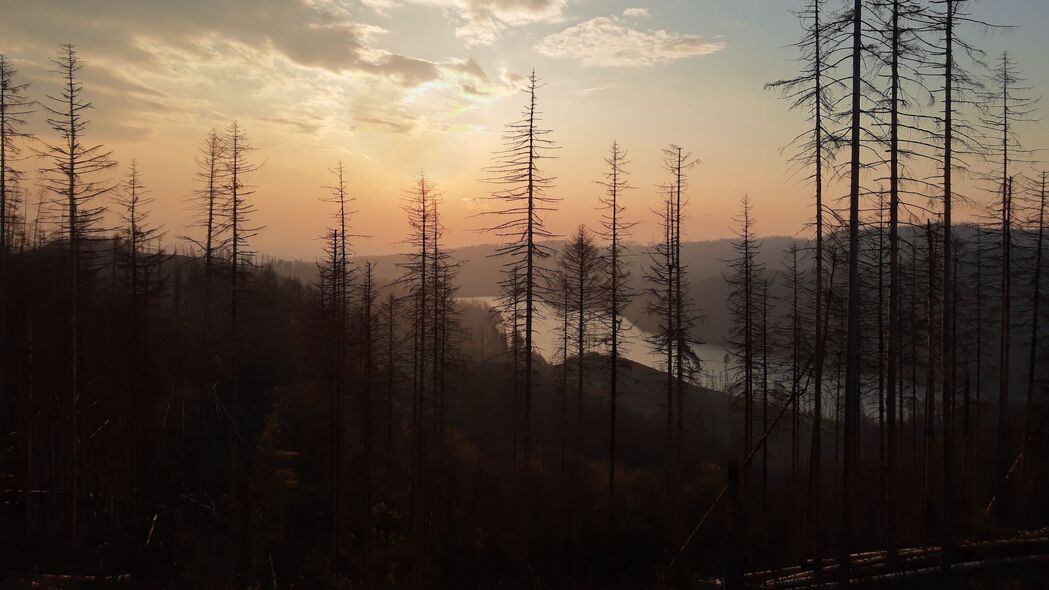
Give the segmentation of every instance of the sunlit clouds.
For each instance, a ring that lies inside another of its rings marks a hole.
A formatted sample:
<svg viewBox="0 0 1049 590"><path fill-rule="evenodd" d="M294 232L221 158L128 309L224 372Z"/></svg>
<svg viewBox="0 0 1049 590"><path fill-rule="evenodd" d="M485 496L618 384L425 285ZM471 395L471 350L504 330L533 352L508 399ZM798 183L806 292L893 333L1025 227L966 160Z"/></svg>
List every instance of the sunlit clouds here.
<svg viewBox="0 0 1049 590"><path fill-rule="evenodd" d="M790 234L803 227L810 211L809 187L791 176L782 140L803 132L806 123L762 87L795 71L795 0L680 0L240 0L80 0L5 0L0 25L0 51L11 59L35 100L58 91L50 59L60 43L74 43L83 60L84 95L94 104L87 136L111 150L122 171L133 158L156 199L154 214L175 240L189 220L184 198L191 193L195 150L208 131L239 120L265 164L255 177L260 225L266 226L257 239L259 250L271 255L313 258L329 213L320 199L331 182L327 172L342 158L361 213L360 252L397 252L406 230L399 200L402 191L422 169L449 195L443 218L452 247L493 240L476 216L491 188L481 181L506 123L518 119L525 102L520 83L533 69L546 84L538 92L544 124L551 128L561 149L545 165L557 181L552 193L561 200L548 221L555 235L571 234L579 223L597 223L595 181L603 173L603 156L614 139L630 153L632 183L637 186L624 203L640 243L659 237L651 212L665 178L659 154L670 143L686 146L705 162L693 173L693 199L702 204L686 222L689 240L729 237L739 197L750 193L764 232ZM1042 90L1049 83L1036 67L1045 46L1036 36L1037 26L1027 26L987 40L1022 49L1015 58L1032 73L1031 85ZM1015 19L1004 13L988 20L1010 23L1040 17L1032 0L1020 0L1009 7L1033 5ZM53 140L40 112L29 117L29 129ZM29 158L24 164L29 185L40 166ZM1016 11L985 2L986 11Z"/></svg>
<svg viewBox="0 0 1049 590"><path fill-rule="evenodd" d="M631 67L652 66L692 57L709 55L725 49L725 41L708 41L699 36L666 31L661 29L645 30L634 28L617 16L594 18L544 38L535 47L536 51L544 55L577 60L585 65L614 67L619 66ZM627 9L634 16L644 16L635 9Z"/></svg>

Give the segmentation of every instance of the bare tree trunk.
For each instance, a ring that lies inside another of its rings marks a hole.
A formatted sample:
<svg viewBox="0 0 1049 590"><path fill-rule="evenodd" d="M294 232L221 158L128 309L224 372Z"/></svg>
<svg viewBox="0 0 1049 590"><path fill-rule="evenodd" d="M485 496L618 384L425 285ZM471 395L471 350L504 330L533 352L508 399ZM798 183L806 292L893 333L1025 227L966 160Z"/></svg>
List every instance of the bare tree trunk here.
<svg viewBox="0 0 1049 590"><path fill-rule="evenodd" d="M1039 323L1041 308L1041 281L1044 237L1045 215L1047 203L1047 179L1049 179L1049 172L1043 171L1041 176L1038 205L1038 212L1036 228L1036 242L1033 283L1031 333L1027 382L1025 429L1025 440L1030 439L1033 434L1034 426L1034 393L1036 380L1039 348L1038 344L1039 336Z"/></svg>
<svg viewBox="0 0 1049 590"><path fill-rule="evenodd" d="M1009 408L1011 327L1012 245L1012 212L1013 178L1005 175L1002 186L1001 229L1000 323L999 366L998 429L996 476L1004 479L998 484L999 490L1001 522L1007 526L1012 520L1012 492L1005 477L1010 465L1011 428L1008 417ZM1006 158L1006 174L1008 170L1008 158ZM1009 142L1005 141L1006 149Z"/></svg>
<svg viewBox="0 0 1049 590"><path fill-rule="evenodd" d="M932 492L933 466L932 451L934 447L936 403L936 352L935 327L936 323L935 308L935 280L937 273L936 239L931 221L926 223L927 256L927 293L926 297L927 343L927 364L925 392L923 451L923 478L921 499L924 503L925 525L926 533L930 535L935 528L935 505Z"/></svg>
<svg viewBox="0 0 1049 590"><path fill-rule="evenodd" d="M896 541L898 457L897 438L897 392L900 355L901 322L900 287L901 278L899 254L899 164L899 126L900 80L899 64L900 56L900 0L892 0L892 36L890 150L889 258L889 329L887 342L886 377L886 467L885 491L886 511L886 540L889 562L895 566L897 557Z"/></svg>
<svg viewBox="0 0 1049 590"><path fill-rule="evenodd" d="M844 463L842 486L842 519L840 557L841 581L846 584L849 574L849 558L854 542L854 519L856 479L859 465L860 385L861 326L859 261L861 118L863 32L862 28L863 0L855 0L853 6L852 25L853 29L851 107L851 161L850 170L848 287L845 406Z"/></svg>
<svg viewBox="0 0 1049 590"><path fill-rule="evenodd" d="M953 433L954 427L954 374L955 362L954 305L952 203L953 142L954 26L955 1L947 0L946 30L944 103L943 224L942 313L941 332L942 416L943 423L942 486L942 500L943 504L942 529L943 564L946 569L956 558L955 535L955 498Z"/></svg>
<svg viewBox="0 0 1049 590"><path fill-rule="evenodd" d="M387 300L386 308L387 314L386 321L387 337L386 360L386 423L385 428L386 482L384 503L387 508L386 521L384 527L384 579L388 579L391 572L391 526L389 513L392 509L393 489L394 485L392 444L393 434L393 399L395 380L396 312L396 298L391 293Z"/></svg>
<svg viewBox="0 0 1049 590"><path fill-rule="evenodd" d="M822 539L821 468L823 459L822 444L822 419L823 375L826 337L822 317L823 312L824 246L823 177L823 107L821 99L823 88L822 72L823 67L820 5L818 1L814 4L815 36L815 90L817 98L815 102L814 132L815 140L815 250L814 254L815 280L813 385L813 401L809 467L809 482L807 514L811 522L811 537L810 554L816 557L821 556L823 549Z"/></svg>

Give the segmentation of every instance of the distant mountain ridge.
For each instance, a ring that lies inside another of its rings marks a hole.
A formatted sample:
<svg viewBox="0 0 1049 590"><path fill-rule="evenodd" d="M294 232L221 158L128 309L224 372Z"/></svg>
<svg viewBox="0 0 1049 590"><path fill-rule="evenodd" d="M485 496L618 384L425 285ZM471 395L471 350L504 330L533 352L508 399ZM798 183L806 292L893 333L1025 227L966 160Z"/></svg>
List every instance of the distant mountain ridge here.
<svg viewBox="0 0 1049 590"><path fill-rule="evenodd" d="M682 256L692 287L692 299L703 316L698 329L702 340L719 344L727 336L730 326L727 301L730 289L724 278L729 260L735 256L732 238L707 241L689 242L682 244ZM498 246L494 244L481 244L455 249L451 257L461 266L457 277L459 297L498 297L504 261L494 254ZM643 292L646 286L645 275L653 247L639 244L626 244L626 258L630 273L630 285L636 295L625 315L644 329L651 329L654 323L646 314ZM808 241L782 236L761 238L762 247L758 256L758 263L773 271L781 270L784 254L792 242L806 248ZM316 280L317 266L312 262L271 259L263 262L279 274L308 283ZM378 256L357 256L356 261L368 260L377 263L376 271L379 284L391 284L401 273L399 267L406 259L402 253ZM545 243L558 252L565 242L558 240ZM543 265L553 267L557 261L548 258Z"/></svg>

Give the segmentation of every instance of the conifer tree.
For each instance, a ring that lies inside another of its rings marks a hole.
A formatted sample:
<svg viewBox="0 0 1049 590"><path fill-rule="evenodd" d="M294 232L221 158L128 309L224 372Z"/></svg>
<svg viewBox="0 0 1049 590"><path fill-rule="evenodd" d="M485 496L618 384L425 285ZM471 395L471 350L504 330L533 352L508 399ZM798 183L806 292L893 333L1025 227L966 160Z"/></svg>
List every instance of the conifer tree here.
<svg viewBox="0 0 1049 590"><path fill-rule="evenodd" d="M51 61L62 82L61 90L57 96L48 95L44 108L48 125L58 137L57 141L45 143L41 154L47 162L42 172L44 186L55 195L55 204L63 211L62 228L66 237L70 278L68 289L70 304L69 322L70 366L70 426L72 433L70 508L70 524L71 547L74 552L79 551L80 460L80 419L83 391L81 364L83 359L82 332L82 305L85 274L91 268L88 244L102 232L101 222L105 209L98 202L100 198L113 190L116 186L100 177L116 164L103 146L87 143L86 135L89 124L85 114L94 106L84 96L83 85L79 78L82 65L74 45L61 45L58 54Z"/></svg>

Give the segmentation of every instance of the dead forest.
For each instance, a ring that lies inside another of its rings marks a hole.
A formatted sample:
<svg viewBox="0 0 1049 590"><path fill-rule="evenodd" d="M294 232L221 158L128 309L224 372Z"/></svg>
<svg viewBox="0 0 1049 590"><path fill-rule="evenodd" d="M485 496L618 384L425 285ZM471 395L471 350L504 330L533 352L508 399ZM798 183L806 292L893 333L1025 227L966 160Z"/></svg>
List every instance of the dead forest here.
<svg viewBox="0 0 1049 590"><path fill-rule="evenodd" d="M249 119L235 120L199 139L193 195L171 195L150 186L151 171L93 141L91 113L107 107L80 78L86 64L74 45L60 45L50 60L61 94L39 95L0 52L0 586L14 588L567 588L997 587L1038 588L1049 582L1049 477L1041 464L1049 449L1049 308L1044 277L1049 171L1039 146L1022 145L1021 132L1039 124L1039 98L1024 77L1022 63L981 49L982 35L1018 25L977 21L967 0L798 0L797 43L780 57L795 73L753 91L775 93L804 131L783 141L790 182L805 186L809 224L787 238L762 234L750 197L709 194L704 187L701 138L672 138L661 154L638 154L609 136L591 195L562 195L546 164L567 146L543 122L543 80L533 71L520 90L521 117L506 124L486 169L476 171L490 193L481 222L500 275L493 304L462 296L460 285L478 264L447 245L439 169L405 185L401 204L410 229L395 257L362 256L354 243L368 212L357 208L353 169L333 160L325 204L331 216L308 281L291 276L256 250L258 225L254 181L267 150L253 141ZM725 299L712 309L690 248L707 238L689 230L690 212L711 198L740 200L728 257L714 261ZM565 237L547 227L565 198L590 199L600 218ZM181 198L196 216L190 227L166 227L151 218L151 204L158 198ZM631 184L632 159L659 159L665 179L655 187ZM631 229L642 220L659 223L659 241L639 245ZM704 344L724 347L724 358L705 358Z"/></svg>

